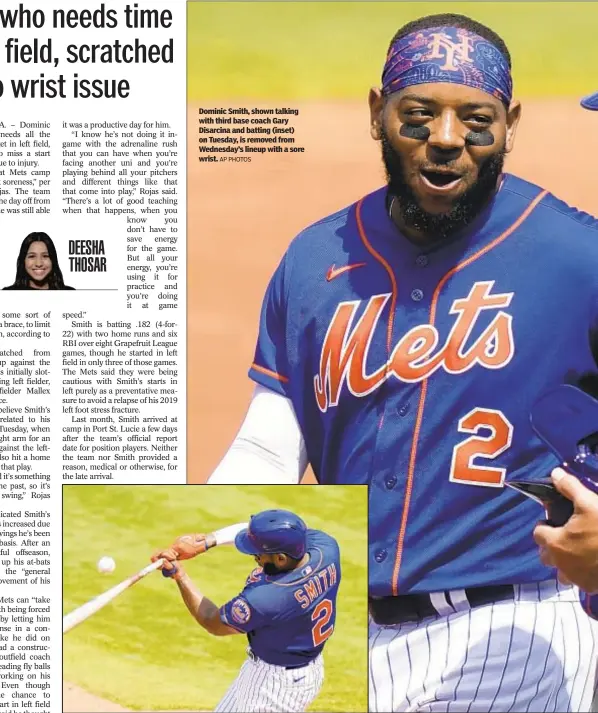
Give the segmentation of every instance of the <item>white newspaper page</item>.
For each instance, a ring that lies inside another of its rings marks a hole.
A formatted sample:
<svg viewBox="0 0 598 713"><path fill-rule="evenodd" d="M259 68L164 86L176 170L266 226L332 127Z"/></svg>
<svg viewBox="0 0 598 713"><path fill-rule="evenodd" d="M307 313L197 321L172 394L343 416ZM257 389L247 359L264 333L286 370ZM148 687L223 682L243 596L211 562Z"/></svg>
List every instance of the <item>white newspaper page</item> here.
<svg viewBox="0 0 598 713"><path fill-rule="evenodd" d="M0 710L61 710L61 484L129 483L185 483L186 226L185 171L186 6L184 2L79 2L61 3L45 2L2 3L0 14L0 220L2 238L0 326Z"/></svg>

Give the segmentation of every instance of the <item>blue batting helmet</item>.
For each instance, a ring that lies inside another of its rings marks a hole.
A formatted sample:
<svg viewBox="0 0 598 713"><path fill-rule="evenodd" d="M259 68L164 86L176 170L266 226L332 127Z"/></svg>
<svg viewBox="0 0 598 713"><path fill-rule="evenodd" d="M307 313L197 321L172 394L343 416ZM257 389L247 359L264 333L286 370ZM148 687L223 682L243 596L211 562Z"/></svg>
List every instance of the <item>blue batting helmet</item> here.
<svg viewBox="0 0 598 713"><path fill-rule="evenodd" d="M285 510L275 509L261 512L255 515L251 516L248 528L239 532L235 538L235 546L242 553L251 555L284 553L296 559L300 559L305 554L307 528L303 520L295 514Z"/></svg>
<svg viewBox="0 0 598 713"><path fill-rule="evenodd" d="M598 92L587 96L581 99L580 103L582 107L591 110L598 111Z"/></svg>

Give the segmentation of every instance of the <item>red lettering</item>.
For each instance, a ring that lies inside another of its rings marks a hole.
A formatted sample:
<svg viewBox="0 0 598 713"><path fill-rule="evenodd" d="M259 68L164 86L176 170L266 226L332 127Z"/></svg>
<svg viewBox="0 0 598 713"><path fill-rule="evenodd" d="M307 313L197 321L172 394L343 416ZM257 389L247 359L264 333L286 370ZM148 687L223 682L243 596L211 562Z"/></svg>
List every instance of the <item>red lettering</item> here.
<svg viewBox="0 0 598 713"><path fill-rule="evenodd" d="M310 602L309 598L303 593L301 589L297 589L299 590L295 590L294 595L296 599L300 604L302 609L308 608Z"/></svg>
<svg viewBox="0 0 598 713"><path fill-rule="evenodd" d="M428 325L423 325L410 330L400 341L394 351L391 363L394 374L401 380L411 382L416 382L427 376L440 364L443 354L442 350L434 358L421 364L419 362L429 356L436 346L438 341L438 334L436 329Z"/></svg>
<svg viewBox="0 0 598 713"><path fill-rule="evenodd" d="M307 595L310 599L312 601L316 599L318 595L318 593L315 586L314 581L310 579L305 585L305 591Z"/></svg>
<svg viewBox="0 0 598 713"><path fill-rule="evenodd" d="M492 460L509 448L512 442L513 426L502 412L491 409L477 408L469 413L460 420L458 426L460 432L474 434L457 445L453 451L449 480L468 484L495 487L502 487L506 472L505 468L475 463L476 459ZM490 436L480 436L479 431L486 428L491 432Z"/></svg>
<svg viewBox="0 0 598 713"><path fill-rule="evenodd" d="M512 298L512 293L489 295L494 282L483 282L474 284L467 298L454 301L449 314L459 314L448 338L444 351L444 361L446 369L451 373L460 373L468 369L477 362L490 368L504 365L511 359L513 342L510 324L504 325L504 318L510 321L510 316L501 312L468 351L464 353L467 341L482 310L508 307ZM491 346L493 340L496 346Z"/></svg>
<svg viewBox="0 0 598 713"><path fill-rule="evenodd" d="M348 390L355 396L362 397L372 392L391 374L403 382L417 382L427 378L437 369L443 366L448 373L462 373L477 364L490 369L502 368L510 361L514 353L514 344L511 315L501 310L472 345L467 344L478 319L484 310L508 307L514 293L490 294L494 282L475 282L467 297L453 301L450 312L457 317L444 345L434 354L439 338L437 329L432 325L420 325L408 331L397 344L388 362L368 376L365 371L368 353L374 331L390 295L384 294L371 297L363 314L354 328L351 328L360 302L346 302L339 305L326 335L320 357L319 374L314 377L315 396L320 410L324 412L331 406L336 406L345 381Z"/></svg>
<svg viewBox="0 0 598 713"><path fill-rule="evenodd" d="M327 333L321 353L319 375L314 378L314 383L316 398L320 410L325 412L329 406L337 405L340 392L349 368L349 388L356 396L363 396L376 388L384 378L386 365L369 377L365 375L364 370L368 351L375 327L380 317L381 312L390 295L380 295L371 298L365 311L353 331L349 335L349 330L360 302L341 303L337 309Z"/></svg>
<svg viewBox="0 0 598 713"><path fill-rule="evenodd" d="M330 576L330 587L334 586L337 582L337 574L336 567L334 563L332 563L328 568Z"/></svg>

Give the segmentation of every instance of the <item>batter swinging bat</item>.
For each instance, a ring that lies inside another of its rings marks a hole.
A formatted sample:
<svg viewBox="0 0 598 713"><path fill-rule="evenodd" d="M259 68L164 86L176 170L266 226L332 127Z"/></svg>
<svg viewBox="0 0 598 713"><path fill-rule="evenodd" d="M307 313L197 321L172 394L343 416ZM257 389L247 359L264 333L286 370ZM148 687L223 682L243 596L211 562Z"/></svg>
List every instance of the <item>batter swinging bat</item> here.
<svg viewBox="0 0 598 713"><path fill-rule="evenodd" d="M84 604L63 618L63 634L67 632L94 614L127 589L152 572L160 568L164 561L163 559L159 559L105 592Z"/></svg>
<svg viewBox="0 0 598 713"><path fill-rule="evenodd" d="M84 604L67 615L63 617L63 635L96 613L118 596L149 574L159 569L165 560L159 559L145 567L135 574ZM215 542L211 547L233 543L236 535L239 531L247 527L247 523L238 523L213 532Z"/></svg>

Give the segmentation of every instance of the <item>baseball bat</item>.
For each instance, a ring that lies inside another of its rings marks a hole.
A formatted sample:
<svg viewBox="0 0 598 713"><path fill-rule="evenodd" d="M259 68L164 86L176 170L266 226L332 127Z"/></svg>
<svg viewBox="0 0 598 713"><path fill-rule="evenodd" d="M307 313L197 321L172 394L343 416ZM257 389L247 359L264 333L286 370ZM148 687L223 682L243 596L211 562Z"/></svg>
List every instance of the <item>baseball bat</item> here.
<svg viewBox="0 0 598 713"><path fill-rule="evenodd" d="M165 560L159 559L105 592L99 595L63 617L63 635L96 613L118 596L150 573L160 568ZM214 531L215 542L212 547L233 543L236 534L241 530L247 527L247 523L239 523Z"/></svg>
<svg viewBox="0 0 598 713"><path fill-rule="evenodd" d="M236 536L240 531L248 527L248 523L239 523L222 528L213 532L215 539L215 546L229 544L233 544Z"/></svg>
<svg viewBox="0 0 598 713"><path fill-rule="evenodd" d="M159 559L105 592L99 595L93 599L82 605L67 615L63 617L63 634L67 632L93 615L122 593L146 576L161 567L164 561L163 559Z"/></svg>

